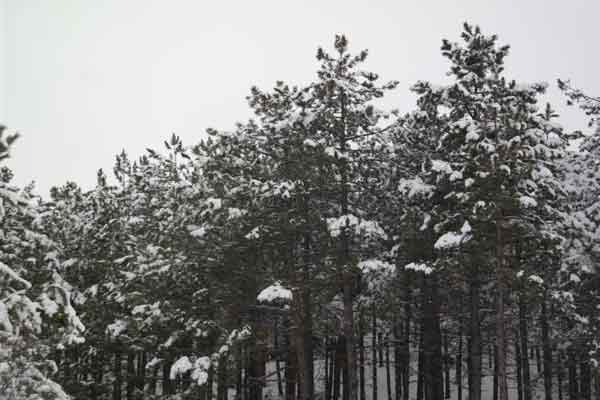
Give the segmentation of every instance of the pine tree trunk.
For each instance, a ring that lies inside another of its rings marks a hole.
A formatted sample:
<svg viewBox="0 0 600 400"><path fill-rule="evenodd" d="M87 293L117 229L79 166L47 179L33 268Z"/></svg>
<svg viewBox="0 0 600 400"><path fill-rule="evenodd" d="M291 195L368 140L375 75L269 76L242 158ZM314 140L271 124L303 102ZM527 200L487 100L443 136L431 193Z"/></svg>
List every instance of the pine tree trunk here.
<svg viewBox="0 0 600 400"><path fill-rule="evenodd" d="M365 377L365 362L364 329L364 320L361 312L359 327L360 332L359 337L359 359L360 365L359 376L360 396L360 400L366 400Z"/></svg>
<svg viewBox="0 0 600 400"><path fill-rule="evenodd" d="M587 359L583 357L583 361L580 364L580 396L582 400L591 400L591 370L590 365Z"/></svg>
<svg viewBox="0 0 600 400"><path fill-rule="evenodd" d="M469 400L481 400L482 378L482 367L481 348L482 350L480 319L480 284L477 271L473 271L472 276L469 283L470 287L470 308L469 339L468 344L469 350L468 354L469 388Z"/></svg>
<svg viewBox="0 0 600 400"><path fill-rule="evenodd" d="M528 356L528 337L527 314L526 305L523 292L519 297L519 326L521 345L521 352L522 356L521 361L521 366L523 382L523 400L532 400L532 390L530 378L530 368Z"/></svg>
<svg viewBox="0 0 600 400"><path fill-rule="evenodd" d="M338 336L336 344L335 357L334 369L333 390L333 400L338 400L340 396L340 387L341 375L344 362L345 363L344 359L346 355L345 348L345 338L342 336Z"/></svg>
<svg viewBox="0 0 600 400"><path fill-rule="evenodd" d="M383 334L380 332L379 331L377 335L378 341L377 339L378 345L378 354L379 366L380 368L384 367L384 363L383 346Z"/></svg>
<svg viewBox="0 0 600 400"><path fill-rule="evenodd" d="M445 332L443 337L444 349L444 354L443 361L444 359L445 382L445 398L449 400L451 396L450 375L450 356L449 351L448 334L449 333Z"/></svg>
<svg viewBox="0 0 600 400"><path fill-rule="evenodd" d="M558 400L563 400L563 383L564 373L563 364L564 358L563 360L562 352L559 352L558 357L558 369L557 374L558 396Z"/></svg>
<svg viewBox="0 0 600 400"><path fill-rule="evenodd" d="M506 359L507 352L506 349L505 312L505 297L506 287L504 265L504 241L502 225L503 222L501 213L499 211L496 221L496 259L497 263L496 278L497 302L496 307L496 351L497 357L495 357L497 361L499 400L508 400L508 385Z"/></svg>
<svg viewBox="0 0 600 400"><path fill-rule="evenodd" d="M493 400L498 400L499 389L498 380L498 365L497 358L498 352L496 347L494 345L493 364Z"/></svg>
<svg viewBox="0 0 600 400"><path fill-rule="evenodd" d="M574 400L579 398L579 393L577 371L577 364L575 356L575 350L571 348L568 351L568 372L569 400Z"/></svg>
<svg viewBox="0 0 600 400"><path fill-rule="evenodd" d="M463 343L462 320L462 316L460 318L459 325L458 335L457 339L458 343L458 349L456 362L456 366L455 370L456 374L457 396L457 400L463 400L462 394L463 384L462 386L463 376L462 372L463 356ZM462 296L461 298L461 306L459 311L461 316L462 314Z"/></svg>
<svg viewBox="0 0 600 400"><path fill-rule="evenodd" d="M114 358L114 366L113 373L114 377L113 390L113 400L121 400L122 375L121 374L121 354L120 350L116 350Z"/></svg>
<svg viewBox="0 0 600 400"><path fill-rule="evenodd" d="M517 400L523 400L523 394L522 373L522 367L521 369L522 362L521 360L522 358L520 346L518 338L518 335L516 335L515 346L515 358L516 368L517 390Z"/></svg>
<svg viewBox="0 0 600 400"><path fill-rule="evenodd" d="M326 400L330 400L331 381L330 376L331 372L330 363L331 354L330 349L329 337L327 335L324 340L325 342L325 355L324 359L325 373L324 380L325 378L324 399Z"/></svg>
<svg viewBox="0 0 600 400"><path fill-rule="evenodd" d="M542 371L542 367L540 350L539 346L535 346L535 352L536 366L536 370L537 374L540 374Z"/></svg>
<svg viewBox="0 0 600 400"><path fill-rule="evenodd" d="M402 350L403 386L402 390L403 394L403 400L409 400L410 386L410 337L411 315L411 296L412 292L409 271L405 271L404 276L405 285L404 292L404 339L402 345L401 344Z"/></svg>
<svg viewBox="0 0 600 400"><path fill-rule="evenodd" d="M377 335L377 328L375 306L374 301L371 306L371 319L372 323L371 342L371 348L372 358L371 362L372 376L372 399L378 399L378 374L377 351L376 343Z"/></svg>
<svg viewBox="0 0 600 400"><path fill-rule="evenodd" d="M279 345L279 320L275 320L275 326L273 334L273 345L275 348L275 353L277 354L275 358L275 367L277 374L277 392L279 395L279 397L283 397L283 383L281 380L281 363L280 359L281 349ZM325 352L325 376L327 379L327 349ZM324 347L327 348L327 345Z"/></svg>
<svg viewBox="0 0 600 400"><path fill-rule="evenodd" d="M425 368L424 361L424 331L423 324L421 324L419 338L418 363L418 367L417 390L417 400L424 400L424 392L423 388L424 382L424 366Z"/></svg>
<svg viewBox="0 0 600 400"><path fill-rule="evenodd" d="M394 374L395 396L395 400L401 400L402 394L402 380L401 357L401 352L400 343L402 339L400 335L401 329L397 320L395 319L393 323L394 345Z"/></svg>
<svg viewBox="0 0 600 400"><path fill-rule="evenodd" d="M543 370L544 378L545 400L552 400L552 350L550 342L549 328L547 312L547 289L544 289L541 308L541 327L543 350L544 367Z"/></svg>
<svg viewBox="0 0 600 400"><path fill-rule="evenodd" d="M225 357L221 357L218 364L217 371L217 400L227 400L227 376L226 359Z"/></svg>
<svg viewBox="0 0 600 400"><path fill-rule="evenodd" d="M287 354L285 374L286 390L286 400L295 400L297 391L296 387L297 367L297 358L295 352L295 347L292 342L291 338L291 334L288 329L288 331L286 334L287 341L286 345L287 349Z"/></svg>
<svg viewBox="0 0 600 400"><path fill-rule="evenodd" d="M126 372L127 370L126 399L129 400L133 400L133 397L135 385L135 357L134 353L130 351L127 355L127 363Z"/></svg>
<svg viewBox="0 0 600 400"><path fill-rule="evenodd" d="M389 337L386 337L385 344L385 360L386 378L387 392L388 396L388 400L393 400L392 393L391 375L390 360L390 354Z"/></svg>
<svg viewBox="0 0 600 400"><path fill-rule="evenodd" d="M442 344L440 324L440 310L439 297L437 289L437 277L433 275L423 279L423 297L424 301L423 308L423 322L424 378L423 386L426 400L442 400L444 397L443 372L442 351Z"/></svg>

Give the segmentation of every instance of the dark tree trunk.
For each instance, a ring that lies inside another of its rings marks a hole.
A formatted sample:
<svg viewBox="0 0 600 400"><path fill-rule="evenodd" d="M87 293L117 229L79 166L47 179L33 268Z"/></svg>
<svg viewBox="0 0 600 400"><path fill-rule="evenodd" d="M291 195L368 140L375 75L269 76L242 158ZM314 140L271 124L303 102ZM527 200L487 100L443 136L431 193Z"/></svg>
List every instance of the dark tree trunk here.
<svg viewBox="0 0 600 400"><path fill-rule="evenodd" d="M244 400L243 379L243 346L240 344L237 349L237 357L236 361L237 365L236 372L236 400ZM212 380L209 386L211 394L212 392ZM284 338L287 338L287 330L284 333ZM290 346L286 343L286 349ZM210 396L208 399L212 400ZM211 376L209 373L209 377Z"/></svg>
<svg viewBox="0 0 600 400"><path fill-rule="evenodd" d="M569 396L569 400L573 400L578 399L579 393L577 371L577 363L575 354L575 350L569 348L568 353L568 376Z"/></svg>
<svg viewBox="0 0 600 400"><path fill-rule="evenodd" d="M400 344L402 337L400 336L401 328L399 325L397 320L394 320L393 330L394 338L394 374L395 396L395 400L401 400L402 392L402 380L401 357L401 351Z"/></svg>
<svg viewBox="0 0 600 400"><path fill-rule="evenodd" d="M583 400L591 400L591 368L589 362L585 358L580 364L580 398Z"/></svg>
<svg viewBox="0 0 600 400"><path fill-rule="evenodd" d="M365 341L364 334L364 321L362 313L361 314L359 328L360 329L359 338L359 359L360 365L359 376L360 400L366 400L365 377L365 352L364 339Z"/></svg>
<svg viewBox="0 0 600 400"><path fill-rule="evenodd" d="M518 338L518 335L516 335L517 339L515 341L515 355L517 386L517 400L523 400L523 394L522 375L521 360L522 358L520 346Z"/></svg>
<svg viewBox="0 0 600 400"><path fill-rule="evenodd" d="M286 390L286 400L292 400L296 399L297 387L296 389L297 369L297 358L295 353L294 346L292 345L289 332L286 333L287 343L287 353L285 374Z"/></svg>
<svg viewBox="0 0 600 400"><path fill-rule="evenodd" d="M378 345L378 354L379 366L380 368L384 367L384 363L383 346L383 334L380 332L379 331L377 335L378 341L377 339Z"/></svg>
<svg viewBox="0 0 600 400"><path fill-rule="evenodd" d="M552 350L550 340L549 328L547 310L547 290L544 288L541 310L541 327L543 351L543 360L544 364L543 371L544 378L545 400L552 400Z"/></svg>
<svg viewBox="0 0 600 400"><path fill-rule="evenodd" d="M392 393L391 375L390 360L390 354L389 337L386 336L385 345L385 358L386 378L387 392L388 396L388 400L393 400Z"/></svg>
<svg viewBox="0 0 600 400"><path fill-rule="evenodd" d="M508 400L508 392L506 339L505 314L506 278L505 264L504 231L502 226L503 222L503 216L501 211L498 211L496 222L496 317L496 339L495 343L496 347L495 363L497 364L498 388L498 396L499 400Z"/></svg>
<svg viewBox="0 0 600 400"><path fill-rule="evenodd" d="M127 370L126 399L129 400L133 400L134 391L135 385L135 355L131 350L127 355L127 363L126 372Z"/></svg>
<svg viewBox="0 0 600 400"><path fill-rule="evenodd" d="M424 298L423 311L424 318L423 323L423 380L424 378L423 386L426 400L442 400L444 397L443 372L442 353L442 344L440 324L440 308L436 277L431 276L424 279L423 288L423 300Z"/></svg>
<svg viewBox="0 0 600 400"><path fill-rule="evenodd" d="M495 345L494 347L493 362L493 400L498 400L498 393L499 389L498 380L498 368L497 355L498 351Z"/></svg>
<svg viewBox="0 0 600 400"><path fill-rule="evenodd" d="M530 376L530 368L528 356L528 337L527 314L526 304L524 294L520 292L519 299L519 331L521 343L521 352L522 356L521 361L522 361L521 366L523 382L523 400L532 400L532 390Z"/></svg>
<svg viewBox="0 0 600 400"><path fill-rule="evenodd" d="M280 397L283 397L284 392L283 391L283 386L281 374L281 368L280 355L282 350L279 344L279 320L275 320L274 329L274 345L276 356L275 362L277 383L278 393ZM327 351L325 354L325 364L327 368ZM326 375L327 378L327 372Z"/></svg>
<svg viewBox="0 0 600 400"><path fill-rule="evenodd" d="M448 399L451 397L450 374L450 356L449 351L448 334L449 333L445 332L444 337L444 359L443 357L444 362L445 380L445 398Z"/></svg>
<svg viewBox="0 0 600 400"><path fill-rule="evenodd" d="M371 342L371 347L372 358L371 362L372 376L372 399L378 399L378 374L377 351L377 327L375 306L374 301L371 306L371 319L372 323Z"/></svg>
<svg viewBox="0 0 600 400"><path fill-rule="evenodd" d="M423 349L424 343L424 331L423 324L421 324L419 338L418 363L418 367L417 390L417 400L424 400L424 392L423 388L424 380L424 347Z"/></svg>
<svg viewBox="0 0 600 400"><path fill-rule="evenodd" d="M325 388L324 397L325 400L329 400L330 398L331 383L330 376L331 371L330 364L330 359L331 355L330 348L329 337L326 336L324 340L325 346L324 362L325 370L325 380L324 384Z"/></svg>
<svg viewBox="0 0 600 400"><path fill-rule="evenodd" d="M218 363L217 372L217 400L227 400L227 377L226 358L222 356Z"/></svg>
<svg viewBox="0 0 600 400"><path fill-rule="evenodd" d="M121 400L122 377L121 364L121 351L116 349L114 359L114 366L113 373L114 377L113 388L113 400Z"/></svg>
<svg viewBox="0 0 600 400"><path fill-rule="evenodd" d="M558 400L563 400L563 390L564 370L563 365L564 359L562 355L562 352L558 352L558 363L557 367L558 369L557 374L558 396Z"/></svg>
<svg viewBox="0 0 600 400"><path fill-rule="evenodd" d="M404 292L404 339L401 346L402 350L403 388L402 387L403 396L403 400L409 400L410 382L410 336L411 314L411 303L412 292L409 271L405 271L404 276L405 285Z"/></svg>
<svg viewBox="0 0 600 400"><path fill-rule="evenodd" d="M535 349L536 368L536 373L539 374L542 372L542 367L540 349L536 344Z"/></svg>
<svg viewBox="0 0 600 400"><path fill-rule="evenodd" d="M482 376L481 349L482 351L480 312L480 284L477 271L473 271L470 283L470 313L469 336L468 344L469 350L468 354L469 388L469 400L481 400Z"/></svg>
<svg viewBox="0 0 600 400"><path fill-rule="evenodd" d="M172 362L169 360L165 360L165 361L163 365L163 372L162 393L165 394L174 394L174 390L173 383L170 378L170 373Z"/></svg>
<svg viewBox="0 0 600 400"><path fill-rule="evenodd" d="M462 316L459 323L458 338L457 336L458 344L458 349L456 361L456 368L455 370L456 374L457 396L457 400L462 400L462 391L463 387L462 386L463 376L462 372L463 356L463 349ZM461 301L461 307L460 312L462 315L462 298Z"/></svg>

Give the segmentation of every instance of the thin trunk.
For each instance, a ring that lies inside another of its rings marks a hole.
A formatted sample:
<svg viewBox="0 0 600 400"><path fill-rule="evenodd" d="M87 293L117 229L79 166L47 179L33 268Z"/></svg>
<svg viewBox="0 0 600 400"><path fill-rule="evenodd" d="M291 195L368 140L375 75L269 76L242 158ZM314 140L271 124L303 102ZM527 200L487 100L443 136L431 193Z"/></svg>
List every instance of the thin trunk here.
<svg viewBox="0 0 600 400"><path fill-rule="evenodd" d="M129 400L133 400L133 397L135 385L135 357L134 353L130 351L127 355L127 363L126 372L127 370L126 399Z"/></svg>
<svg viewBox="0 0 600 400"><path fill-rule="evenodd" d="M114 366L113 373L114 377L113 388L113 400L121 400L121 388L122 384L121 365L121 354L120 350L116 350L114 358Z"/></svg>
<svg viewBox="0 0 600 400"><path fill-rule="evenodd" d="M563 364L564 358L563 360L562 352L559 352L558 357L558 369L557 374L558 396L558 400L563 400L563 383L564 373Z"/></svg>
<svg viewBox="0 0 600 400"><path fill-rule="evenodd" d="M496 221L496 259L497 263L496 268L496 295L497 299L496 310L496 347L497 357L494 358L497 360L499 400L508 400L508 387L506 357L507 353L506 348L505 313L505 286L504 245L504 241L502 223L503 222L501 212L499 212Z"/></svg>
<svg viewBox="0 0 600 400"><path fill-rule="evenodd" d="M482 378L481 348L480 297L480 284L477 271L473 271L470 283L470 312L469 335L468 348L469 346L468 359L469 383L469 400L481 400Z"/></svg>
<svg viewBox="0 0 600 400"><path fill-rule="evenodd" d="M375 305L373 301L371 308L371 319L372 323L371 342L371 348L372 358L371 362L372 378L372 399L378 399L378 374L377 351L376 345L377 333L376 314L375 309Z"/></svg>
<svg viewBox="0 0 600 400"><path fill-rule="evenodd" d="M591 400L591 368L589 363L585 358L580 364L580 398L583 400Z"/></svg>
<svg viewBox="0 0 600 400"><path fill-rule="evenodd" d="M226 358L222 356L219 360L217 370L217 400L227 400L227 379Z"/></svg>
<svg viewBox="0 0 600 400"><path fill-rule="evenodd" d="M329 338L327 335L324 340L325 340L325 355L324 359L325 373L324 380L325 378L325 385L324 400L330 400L330 391L331 387L330 370L331 372L330 364L330 360L331 356ZM360 399L363 400L365 399Z"/></svg>
<svg viewBox="0 0 600 400"><path fill-rule="evenodd" d="M577 371L577 364L575 356L575 350L569 348L568 353L568 376L569 396L569 400L573 400L578 399L579 393Z"/></svg>
<svg viewBox="0 0 600 400"><path fill-rule="evenodd" d="M523 390L522 377L521 358L522 358L520 346L518 338L518 335L516 335L517 339L515 341L515 355L517 386L517 400L523 400Z"/></svg>
<svg viewBox="0 0 600 400"><path fill-rule="evenodd" d="M458 351L456 361L456 374L457 396L457 400L462 400L462 388L463 390L462 384L463 376L462 378L463 349L462 316L459 324L458 339ZM460 312L462 315L462 297L461 300L461 307Z"/></svg>
<svg viewBox="0 0 600 400"><path fill-rule="evenodd" d="M532 400L532 390L530 378L530 368L528 356L528 336L527 313L524 295L521 291L519 298L519 331L521 343L521 352L522 356L521 361L521 366L523 382L523 400Z"/></svg>
<svg viewBox="0 0 600 400"><path fill-rule="evenodd" d="M498 352L496 347L494 345L493 364L493 400L498 400L498 393L499 389L498 384L498 365L497 358Z"/></svg>
<svg viewBox="0 0 600 400"><path fill-rule="evenodd" d="M296 397L296 389L297 365L297 361L294 347L291 338L291 334L288 329L286 333L287 343L287 353L285 374L286 390L286 400L294 400Z"/></svg>
<svg viewBox="0 0 600 400"><path fill-rule="evenodd" d="M404 339L401 346L402 350L403 386L402 390L403 394L403 400L409 400L410 382L410 336L411 314L411 307L410 305L412 292L409 271L405 271L404 276L405 285L404 292Z"/></svg>
<svg viewBox="0 0 600 400"><path fill-rule="evenodd" d="M448 334L446 331L443 337L444 337L444 359L445 381L445 398L448 399L451 397L450 376L450 356L449 351Z"/></svg>
<svg viewBox="0 0 600 400"><path fill-rule="evenodd" d="M340 396L340 386L341 374L344 362L345 352L345 339L343 336L339 336L336 343L335 358L334 368L333 391L333 400L338 400Z"/></svg>
<svg viewBox="0 0 600 400"><path fill-rule="evenodd" d="M444 397L444 389L442 351L442 343L440 323L440 308L439 297L437 287L437 277L433 275L423 279L423 348L424 352L423 385L426 400L442 400Z"/></svg>
<svg viewBox="0 0 600 400"><path fill-rule="evenodd" d="M536 368L536 373L539 374L542 372L542 364L541 359L540 348L539 346L535 346L535 350Z"/></svg>
<svg viewBox="0 0 600 400"><path fill-rule="evenodd" d="M394 373L395 395L395 400L401 400L402 390L402 379L401 358L400 341L403 339L400 335L401 328L397 320L394 320L393 324L394 344Z"/></svg>
<svg viewBox="0 0 600 400"><path fill-rule="evenodd" d="M385 358L386 378L387 392L388 396L388 400L393 400L392 395L391 373L390 362L390 354L389 337L386 337L385 344Z"/></svg>
<svg viewBox="0 0 600 400"><path fill-rule="evenodd" d="M383 334L380 332L379 331L377 335L378 339L377 341L378 343L378 354L379 366L380 368L384 367L384 363L383 346Z"/></svg>
<svg viewBox="0 0 600 400"><path fill-rule="evenodd" d="M361 314L359 328L360 329L359 340L359 359L360 365L359 376L360 396L360 400L366 400L365 377L365 357L364 334L364 321L362 313Z"/></svg>
<svg viewBox="0 0 600 400"><path fill-rule="evenodd" d="M424 380L424 339L423 324L421 324L420 331L419 339L418 362L418 367L417 390L417 400L424 400L424 392L423 388Z"/></svg>
<svg viewBox="0 0 600 400"><path fill-rule="evenodd" d="M549 328L547 312L547 289L544 289L541 308L541 330L542 334L543 356L544 368L543 366L544 378L545 400L552 400L552 350L550 342Z"/></svg>

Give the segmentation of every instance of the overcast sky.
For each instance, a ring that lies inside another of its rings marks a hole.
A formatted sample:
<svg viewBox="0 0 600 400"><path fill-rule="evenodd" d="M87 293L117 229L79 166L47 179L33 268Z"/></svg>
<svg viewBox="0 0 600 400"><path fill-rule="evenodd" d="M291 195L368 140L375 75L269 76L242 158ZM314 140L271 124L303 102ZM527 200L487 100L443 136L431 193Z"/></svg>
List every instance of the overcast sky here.
<svg viewBox="0 0 600 400"><path fill-rule="evenodd" d="M0 122L22 133L9 164L15 172L18 185L35 179L40 193L46 193L50 187L71 180L91 189L98 167L111 172L115 154L124 148L135 158L147 147L157 148L174 131L189 145L199 140L207 127L226 129L251 116L244 98L253 84L267 89L278 79L301 84L312 79L317 66L315 56L318 45L331 48L335 32L348 34L351 50L370 49L367 67L385 79L400 80L399 89L385 103L404 112L411 110L415 100L407 88L417 80L444 81L448 65L439 52L442 37L458 41L463 20L479 24L485 32L498 34L501 42L511 44L507 73L520 81L548 81L552 86L548 97L562 115L562 124L569 129L585 128L584 115L567 107L555 87L556 78L571 78L575 84L596 95L600 94L600 58L598 48L600 5L599 0L452 0L326 1L196 0L192 1L110 0L0 0Z"/></svg>

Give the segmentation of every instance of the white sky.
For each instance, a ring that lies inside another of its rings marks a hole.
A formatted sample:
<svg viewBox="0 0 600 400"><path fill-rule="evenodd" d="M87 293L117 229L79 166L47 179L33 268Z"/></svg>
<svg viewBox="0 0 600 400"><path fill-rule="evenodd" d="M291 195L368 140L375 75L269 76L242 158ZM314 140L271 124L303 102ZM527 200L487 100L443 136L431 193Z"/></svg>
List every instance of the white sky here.
<svg viewBox="0 0 600 400"><path fill-rule="evenodd" d="M64 0L0 0L0 122L22 133L10 160L18 185L34 180L43 195L52 186L72 180L89 189L94 183L98 167L111 173L115 153L125 148L134 159L148 147L160 148L162 141L175 131L189 145L200 139L207 127L228 129L251 116L245 98L253 84L266 89L278 80L304 84L313 78L317 65L314 56L318 45L331 48L335 32L348 34L351 50L370 49L367 68L380 74L383 80L399 79L400 87L385 103L404 112L413 108L414 99L407 88L417 80L444 81L448 65L439 52L442 37L458 40L463 20L479 24L486 33L498 33L502 42L512 45L507 71L519 81L547 81L553 85L548 98L563 116L561 121L569 130L586 128L583 114L564 107L564 100L555 88L555 78L571 78L574 83L593 94L600 95L600 59L597 46L600 0L498 0L282 1L242 0L238 1Z"/></svg>

